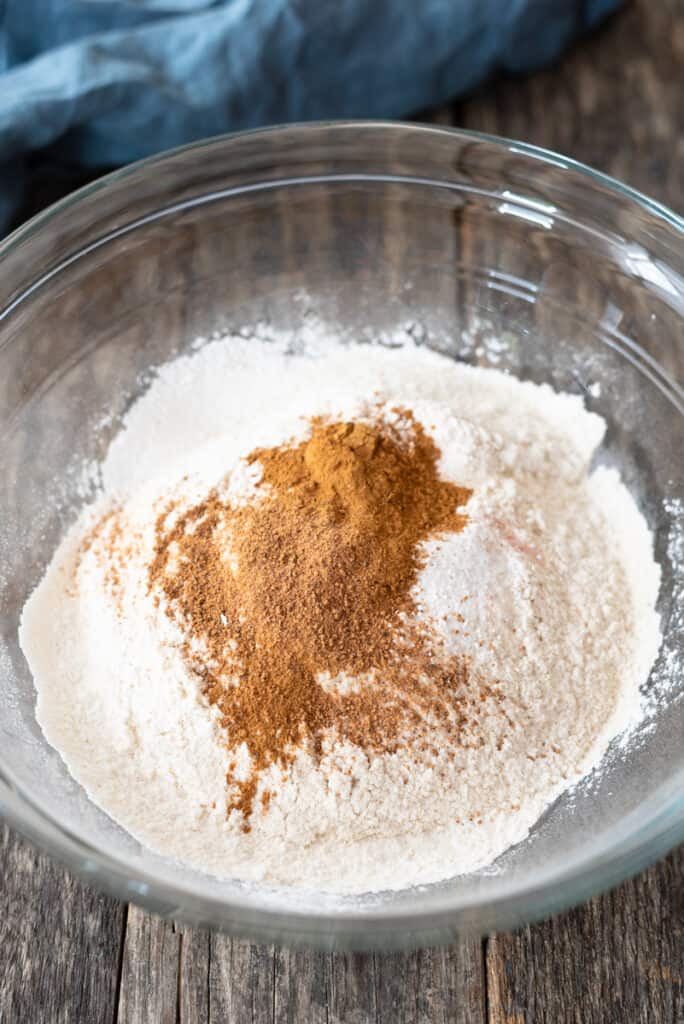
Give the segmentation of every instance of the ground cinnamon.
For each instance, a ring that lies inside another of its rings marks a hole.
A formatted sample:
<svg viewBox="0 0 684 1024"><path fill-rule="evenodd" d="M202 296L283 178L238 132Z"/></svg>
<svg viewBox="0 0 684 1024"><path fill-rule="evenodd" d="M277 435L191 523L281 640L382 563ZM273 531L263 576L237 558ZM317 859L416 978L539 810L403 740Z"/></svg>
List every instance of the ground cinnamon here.
<svg viewBox="0 0 684 1024"><path fill-rule="evenodd" d="M167 613L180 623L190 638L184 652L200 676L207 699L218 707L231 750L245 743L253 766L248 780L238 781L230 768L230 810L240 810L246 830L263 771L275 764L286 770L300 748L320 759L328 740L350 741L370 754L394 750L402 741L428 746L436 724L463 731L470 715L466 660L444 655L432 629L418 623L411 591L423 560L421 541L463 528L470 491L439 478L437 446L409 411L392 410L391 422L376 415L355 423L313 419L307 440L252 452L247 461L262 466L261 497L251 504L231 504L216 492L189 510L162 513L157 521L155 555L149 570L149 588L164 595ZM268 788L261 790L261 806L268 808ZM354 682L350 689L334 684L340 679ZM198 641L207 657L195 657Z"/></svg>

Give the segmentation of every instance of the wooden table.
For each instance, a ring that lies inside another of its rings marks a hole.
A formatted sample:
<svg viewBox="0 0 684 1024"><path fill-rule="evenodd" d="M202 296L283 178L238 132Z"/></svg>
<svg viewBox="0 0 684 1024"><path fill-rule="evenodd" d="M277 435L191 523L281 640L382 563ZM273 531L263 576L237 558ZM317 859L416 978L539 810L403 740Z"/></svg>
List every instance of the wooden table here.
<svg viewBox="0 0 684 1024"><path fill-rule="evenodd" d="M447 1022L618 1024L684 1022L684 848L619 889L545 923L454 948L395 955L309 954L256 945L175 925L97 893L5 829L0 832L0 1023L5 1024L99 1024L109 1022L163 1024L220 1022L298 1024L389 1024ZM464 101L429 115L427 119L524 139L574 156L617 176L684 213L684 0L639 0L609 21L595 36L578 44L555 69L524 78L499 80Z"/></svg>

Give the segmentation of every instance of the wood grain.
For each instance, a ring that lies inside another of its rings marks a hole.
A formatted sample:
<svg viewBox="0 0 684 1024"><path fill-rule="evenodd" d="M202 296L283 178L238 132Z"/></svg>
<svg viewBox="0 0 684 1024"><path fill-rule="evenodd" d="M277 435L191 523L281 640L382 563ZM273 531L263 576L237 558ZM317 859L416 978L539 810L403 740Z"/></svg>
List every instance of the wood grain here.
<svg viewBox="0 0 684 1024"><path fill-rule="evenodd" d="M527 1020L538 1022L576 1021L584 1024L684 1022L684 848L665 860L620 888L566 914L511 935L494 936L487 942L487 972L490 1024L511 1024Z"/></svg>
<svg viewBox="0 0 684 1024"><path fill-rule="evenodd" d="M488 1020L492 1024L614 1024L684 1022L684 848L616 890L542 924L457 947L391 955L306 953L255 945L165 921L96 893L4 828L0 835L0 1024L135 1022L270 1024L479 1024ZM684 2L680 0L641 0L630 5L590 39L581 41L554 69L524 77L499 79L458 105L432 113L432 120L524 139L567 153L607 171L684 211L684 73Z"/></svg>
<svg viewBox="0 0 684 1024"><path fill-rule="evenodd" d="M207 931L182 928L180 934L179 979L178 990L178 1015L181 1021L196 1024L208 1024L210 1017L210 976L211 964L210 935Z"/></svg>
<svg viewBox="0 0 684 1024"><path fill-rule="evenodd" d="M333 1019L329 1005L329 970L330 958L325 955L277 948L274 955L274 1018L275 1024L297 1024L305 1020L311 1024L326 1024Z"/></svg>
<svg viewBox="0 0 684 1024"><path fill-rule="evenodd" d="M210 941L209 996L210 1020L226 1021L226 1024L259 1024L272 1021L275 995L274 952L272 946L260 946L219 934L213 934Z"/></svg>
<svg viewBox="0 0 684 1024"><path fill-rule="evenodd" d="M75 1021L111 1021L116 1003L120 954L126 907L77 880L47 857L13 835L4 825L0 832L0 1024L30 1024L44 1021L50 1024L71 1024Z"/></svg>
<svg viewBox="0 0 684 1024"><path fill-rule="evenodd" d="M174 925L131 905L128 911L124 943L117 1020L129 1024L177 1024L180 936Z"/></svg>

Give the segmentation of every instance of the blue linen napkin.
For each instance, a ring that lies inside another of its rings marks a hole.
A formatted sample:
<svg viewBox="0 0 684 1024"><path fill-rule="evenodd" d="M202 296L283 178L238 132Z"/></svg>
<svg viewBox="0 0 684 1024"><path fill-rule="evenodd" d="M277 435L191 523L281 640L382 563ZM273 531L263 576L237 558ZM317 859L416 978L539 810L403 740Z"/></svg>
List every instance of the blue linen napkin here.
<svg viewBox="0 0 684 1024"><path fill-rule="evenodd" d="M288 121L349 117L401 117L442 103L472 88L493 70L528 71L552 61L571 40L621 5L619 0L247 0L0 0L0 234L6 230L27 181L27 154L48 147L50 156L86 168L112 167L173 146L226 131Z"/></svg>

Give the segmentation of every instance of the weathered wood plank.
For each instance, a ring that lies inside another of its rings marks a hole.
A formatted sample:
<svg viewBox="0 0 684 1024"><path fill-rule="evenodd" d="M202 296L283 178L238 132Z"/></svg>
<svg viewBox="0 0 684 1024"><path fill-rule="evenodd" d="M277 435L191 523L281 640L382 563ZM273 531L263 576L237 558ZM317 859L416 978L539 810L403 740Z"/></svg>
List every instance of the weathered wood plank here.
<svg viewBox="0 0 684 1024"><path fill-rule="evenodd" d="M376 956L368 953L338 953L329 955L327 966L328 980L328 1016L329 1024L367 1024L378 1021L377 996Z"/></svg>
<svg viewBox="0 0 684 1024"><path fill-rule="evenodd" d="M274 1018L275 1024L299 1024L305 1020L308 1024L328 1024L328 957L324 954L314 954L306 952L283 949L275 949L275 989Z"/></svg>
<svg viewBox="0 0 684 1024"><path fill-rule="evenodd" d="M376 957L376 982L377 1020L386 1024L442 1024L478 1024L486 1020L485 983L481 943L477 941L465 941L459 945L447 948L426 949L410 953Z"/></svg>
<svg viewBox="0 0 684 1024"><path fill-rule="evenodd" d="M4 827L0 825L0 1023L5 1024L72 1024L76 1021L91 1024L111 1021L116 1000L117 979L125 911L124 906L80 881Z"/></svg>
<svg viewBox="0 0 684 1024"><path fill-rule="evenodd" d="M185 926L178 926L180 930L179 991L179 1016L180 1022L191 1024L209 1024L210 1016L209 987L210 963L210 932L200 929L191 929Z"/></svg>
<svg viewBox="0 0 684 1024"><path fill-rule="evenodd" d="M209 1020L223 1024L271 1024L274 1014L275 986L275 969L274 950L272 946L258 946L220 934L213 934L210 938L209 965Z"/></svg>
<svg viewBox="0 0 684 1024"><path fill-rule="evenodd" d="M179 959L181 936L172 923L131 905L128 914L121 973L118 1018L119 1024L176 1024L178 999Z"/></svg>
<svg viewBox="0 0 684 1024"><path fill-rule="evenodd" d="M496 936L488 941L487 970L490 1024L511 1024L520 1022L598 1024L652 1024L684 1021L684 848L614 892L592 900L588 905L512 935Z"/></svg>

